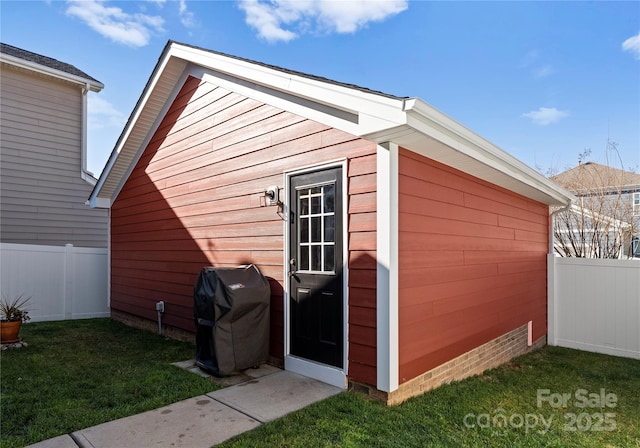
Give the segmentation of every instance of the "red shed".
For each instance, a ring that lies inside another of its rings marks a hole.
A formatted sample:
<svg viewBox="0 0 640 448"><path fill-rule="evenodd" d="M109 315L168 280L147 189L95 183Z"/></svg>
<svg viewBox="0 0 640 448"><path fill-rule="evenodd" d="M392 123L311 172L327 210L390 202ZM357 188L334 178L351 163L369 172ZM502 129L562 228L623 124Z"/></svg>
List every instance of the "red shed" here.
<svg viewBox="0 0 640 448"><path fill-rule="evenodd" d="M272 285L270 355L286 369L344 387L351 383L392 404L451 380L480 372L545 343L550 205L568 205L571 195L513 157L419 99L399 97L174 42L168 42L90 198L91 206L110 208L110 304L113 317L135 325L156 325L156 302L165 301L164 324L168 332L188 334L194 331L192 300L194 281L202 267L256 264Z"/></svg>

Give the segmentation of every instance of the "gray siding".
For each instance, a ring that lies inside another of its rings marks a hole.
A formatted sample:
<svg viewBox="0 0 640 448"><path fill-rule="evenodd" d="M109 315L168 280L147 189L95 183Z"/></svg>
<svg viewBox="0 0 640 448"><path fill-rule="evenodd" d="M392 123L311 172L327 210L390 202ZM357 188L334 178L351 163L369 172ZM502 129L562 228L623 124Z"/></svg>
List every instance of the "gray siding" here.
<svg viewBox="0 0 640 448"><path fill-rule="evenodd" d="M93 187L81 178L82 93L78 86L2 65L0 75L0 241L10 243L53 245L70 244L87 247L107 247L107 210L89 208L85 203Z"/></svg>

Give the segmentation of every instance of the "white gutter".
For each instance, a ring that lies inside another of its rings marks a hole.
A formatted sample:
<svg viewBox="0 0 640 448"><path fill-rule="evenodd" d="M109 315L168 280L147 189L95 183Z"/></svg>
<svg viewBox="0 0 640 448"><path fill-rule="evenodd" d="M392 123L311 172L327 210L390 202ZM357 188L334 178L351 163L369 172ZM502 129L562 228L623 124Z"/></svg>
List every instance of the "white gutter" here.
<svg viewBox="0 0 640 448"><path fill-rule="evenodd" d="M410 126L420 131L421 125L427 125L430 136L439 140L448 146L465 155L501 172L506 175L542 192L563 204L570 204L574 196L519 160L441 112L432 107L419 98L412 98L404 101L404 109L407 114L407 121Z"/></svg>
<svg viewBox="0 0 640 448"><path fill-rule="evenodd" d="M82 179L94 187L97 181L97 180L87 168L88 150L87 145L88 123L88 94L90 90L90 86L88 81L82 89L81 134L81 167L80 174Z"/></svg>

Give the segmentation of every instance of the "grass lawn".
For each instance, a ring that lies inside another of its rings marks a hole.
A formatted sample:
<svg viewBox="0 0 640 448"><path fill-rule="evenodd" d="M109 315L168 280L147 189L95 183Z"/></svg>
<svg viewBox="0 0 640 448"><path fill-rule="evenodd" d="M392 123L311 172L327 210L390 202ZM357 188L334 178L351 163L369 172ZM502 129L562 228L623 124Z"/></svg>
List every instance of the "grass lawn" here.
<svg viewBox="0 0 640 448"><path fill-rule="evenodd" d="M22 446L126 416L157 408L178 401L212 391L216 388L209 380L169 364L194 358L195 345L167 339L152 333L130 328L107 319L91 319L70 321L29 323L22 326L21 335L29 347L6 350L0 355L0 445L7 448Z"/></svg>
<svg viewBox="0 0 640 448"><path fill-rule="evenodd" d="M505 447L640 447L640 361L559 348L548 347L478 376L444 386L395 407L387 407L358 394L343 393L230 440L221 447ZM615 408L610 395L604 409L598 406L594 394L600 395L602 389L608 394L616 394ZM538 408L537 390L549 390L540 394L541 398L550 398L551 402L542 400ZM562 398L554 393L569 394L566 407L562 407ZM547 430L541 418L550 424Z"/></svg>
<svg viewBox="0 0 640 448"><path fill-rule="evenodd" d="M358 394L343 393L230 440L222 447L594 447L640 447L640 361L594 354L573 350L548 347L478 376L442 387L395 407L387 407ZM1 394L0 446L17 447L152 409L214 390L215 386L208 380L169 364L194 357L194 345L166 339L104 319L31 323L23 326L22 335L29 347L4 351L0 356ZM601 390L607 403L600 403Z"/></svg>

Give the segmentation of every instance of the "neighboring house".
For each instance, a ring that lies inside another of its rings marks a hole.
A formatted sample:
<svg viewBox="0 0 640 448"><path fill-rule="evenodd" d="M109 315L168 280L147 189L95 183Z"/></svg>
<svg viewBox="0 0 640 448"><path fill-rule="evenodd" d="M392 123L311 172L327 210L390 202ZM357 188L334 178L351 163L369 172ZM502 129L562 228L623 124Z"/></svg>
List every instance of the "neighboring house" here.
<svg viewBox="0 0 640 448"><path fill-rule="evenodd" d="M100 82L70 64L5 44L0 44L0 237L1 293L8 296L22 294L32 297L32 317L36 320L47 320L104 315L108 311L106 297L107 211L89 208L86 200L97 180L87 170L87 98L89 91L99 92L103 87Z"/></svg>
<svg viewBox="0 0 640 448"><path fill-rule="evenodd" d="M585 162L550 179L573 193L578 198L570 211L557 218L555 247L558 254L571 256L581 255L588 257L598 255L604 258L617 258L640 257L640 174L592 162Z"/></svg>
<svg viewBox="0 0 640 448"><path fill-rule="evenodd" d="M95 247L107 247L107 218L105 210L90 209L85 203L97 180L86 170L87 162L87 96L89 91L99 92L103 87L101 83L73 66L62 62L5 44L0 45L0 242L43 245L64 245L70 243L76 246Z"/></svg>
<svg viewBox="0 0 640 448"><path fill-rule="evenodd" d="M446 382L485 370L544 343L546 334L547 255L549 240L549 206L566 206L573 196L524 164L419 99L399 97L174 42L168 42L90 198L91 206L110 208L111 305L113 318L151 328L156 317L156 301L164 300L166 328L193 332L192 289L201 267L255 263L272 284L270 353L288 369L343 387L350 383L392 404Z"/></svg>

